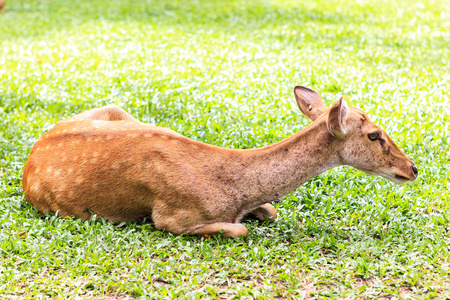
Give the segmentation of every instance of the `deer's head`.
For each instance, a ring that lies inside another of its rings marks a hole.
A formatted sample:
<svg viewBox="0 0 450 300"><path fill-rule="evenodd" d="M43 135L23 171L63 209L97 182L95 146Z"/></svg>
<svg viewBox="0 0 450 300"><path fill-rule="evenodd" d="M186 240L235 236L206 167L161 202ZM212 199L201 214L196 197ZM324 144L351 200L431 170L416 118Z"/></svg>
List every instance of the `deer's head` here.
<svg viewBox="0 0 450 300"><path fill-rule="evenodd" d="M382 176L398 184L404 183L410 180L412 181L416 179L418 174L418 170L414 164L398 147L382 129L370 121L368 117L362 110L349 107L343 98L332 105L331 108L327 108L319 94L308 88L301 86L296 86L294 92L297 103L301 111L313 121L324 118L329 132L335 139L339 140L341 145L338 154L341 163L352 166L369 174Z"/></svg>

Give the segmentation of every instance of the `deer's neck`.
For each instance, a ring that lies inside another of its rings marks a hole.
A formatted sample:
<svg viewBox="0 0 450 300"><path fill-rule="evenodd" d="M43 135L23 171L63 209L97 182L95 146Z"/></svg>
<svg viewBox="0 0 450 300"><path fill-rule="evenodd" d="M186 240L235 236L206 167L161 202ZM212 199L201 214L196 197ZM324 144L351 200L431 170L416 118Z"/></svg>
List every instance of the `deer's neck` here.
<svg viewBox="0 0 450 300"><path fill-rule="evenodd" d="M238 183L249 192L243 198L250 202L249 204L256 205L272 201L287 194L301 185L308 180L327 170L340 165L338 153L340 146L340 141L333 137L326 128L325 119L316 122L290 137L275 144L258 149L243 151L242 176Z"/></svg>

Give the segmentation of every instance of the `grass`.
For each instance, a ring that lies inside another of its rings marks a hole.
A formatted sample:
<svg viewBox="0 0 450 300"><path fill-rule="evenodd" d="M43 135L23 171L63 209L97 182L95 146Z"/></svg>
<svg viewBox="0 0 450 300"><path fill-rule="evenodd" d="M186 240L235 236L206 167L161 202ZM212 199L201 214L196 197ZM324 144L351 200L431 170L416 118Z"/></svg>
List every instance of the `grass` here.
<svg viewBox="0 0 450 300"><path fill-rule="evenodd" d="M0 296L8 298L183 298L187 299L340 298L450 298L450 183L450 66L450 7L443 1L207 1L95 0L89 1L7 0L6 13L0 16ZM145 122L170 128L188 137L224 147L253 148L279 141L309 124L296 108L292 87L301 83L319 91L329 105L344 94L350 105L364 109L375 123L379 124L418 166L420 175L415 182L400 186L347 167L334 169L311 180L276 204L280 218L273 224L245 221L250 232L248 238L230 239L216 236L206 239L157 231L149 224L128 223L113 225L103 220L87 221L40 214L24 200L21 185L22 170L32 145L59 120L88 109L114 102Z"/></svg>

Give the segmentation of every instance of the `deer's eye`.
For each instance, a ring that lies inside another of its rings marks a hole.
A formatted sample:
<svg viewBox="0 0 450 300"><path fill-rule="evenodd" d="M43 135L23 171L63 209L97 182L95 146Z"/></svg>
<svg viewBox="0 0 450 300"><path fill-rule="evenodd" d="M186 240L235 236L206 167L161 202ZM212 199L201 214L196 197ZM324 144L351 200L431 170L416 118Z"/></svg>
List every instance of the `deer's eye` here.
<svg viewBox="0 0 450 300"><path fill-rule="evenodd" d="M368 138L372 141L374 141L378 139L379 137L379 133L370 133L369 135L368 133Z"/></svg>

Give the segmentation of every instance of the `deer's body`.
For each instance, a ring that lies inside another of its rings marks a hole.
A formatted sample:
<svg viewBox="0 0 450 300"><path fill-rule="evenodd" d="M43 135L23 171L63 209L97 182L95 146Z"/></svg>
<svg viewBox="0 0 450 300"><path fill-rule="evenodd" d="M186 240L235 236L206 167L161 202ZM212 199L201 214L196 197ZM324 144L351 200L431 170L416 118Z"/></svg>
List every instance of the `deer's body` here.
<svg viewBox="0 0 450 300"><path fill-rule="evenodd" d="M258 149L242 150L222 148L192 140L167 129L143 124L117 107L109 106L104 108L92 110L60 122L34 145L24 170L23 185L26 199L43 213L52 212L89 219L93 213L112 221L136 221L150 216L158 229L163 229L176 234L213 234L223 230L225 236L247 235L247 229L239 222L247 213L254 213L259 219L276 218L276 211L269 203L292 191L309 179L333 167L348 163L345 156L366 155L362 146L347 150L348 139L336 138L336 133L331 134L329 117L333 112L320 112L317 116L309 115L315 122L296 134L275 144ZM399 181L414 180L417 171L411 170L413 165L393 143L389 147L390 153L382 155L381 159L396 155L406 164L404 170L393 162L380 162L396 169L390 179ZM368 122L367 116L358 110L352 109L353 118ZM359 163L369 165L372 158L362 157ZM355 166L369 173L377 173L372 170L359 166Z"/></svg>

